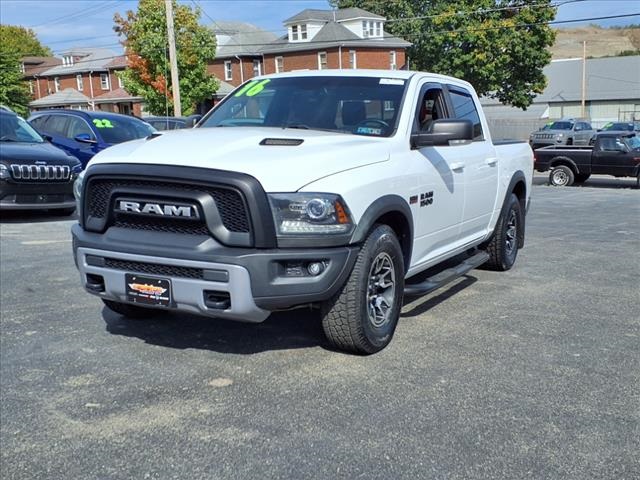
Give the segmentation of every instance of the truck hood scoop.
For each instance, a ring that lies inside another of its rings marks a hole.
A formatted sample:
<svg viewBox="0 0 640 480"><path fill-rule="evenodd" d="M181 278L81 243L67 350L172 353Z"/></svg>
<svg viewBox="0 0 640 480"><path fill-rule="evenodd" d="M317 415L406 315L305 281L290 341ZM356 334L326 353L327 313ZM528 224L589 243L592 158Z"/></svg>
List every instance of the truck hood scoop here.
<svg viewBox="0 0 640 480"><path fill-rule="evenodd" d="M265 138L258 144L265 146L298 146L304 142L304 139L284 138Z"/></svg>

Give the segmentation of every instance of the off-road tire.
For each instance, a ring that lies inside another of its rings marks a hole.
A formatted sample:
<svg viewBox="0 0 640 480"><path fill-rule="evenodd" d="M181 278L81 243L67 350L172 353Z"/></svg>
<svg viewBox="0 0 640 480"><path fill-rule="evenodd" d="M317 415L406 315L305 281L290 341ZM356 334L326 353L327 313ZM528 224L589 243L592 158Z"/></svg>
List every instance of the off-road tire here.
<svg viewBox="0 0 640 480"><path fill-rule="evenodd" d="M575 177L573 172L571 168L565 165L559 165L551 169L549 176L549 184L553 186L570 186L574 183Z"/></svg>
<svg viewBox="0 0 640 480"><path fill-rule="evenodd" d="M484 268L496 271L506 271L512 268L516 261L519 245L519 240L523 230L524 224L524 218L522 206L520 202L515 194L510 194L507 203L498 220L493 236L487 245L486 250L490 257L487 263L484 264ZM515 230L513 223L515 220Z"/></svg>
<svg viewBox="0 0 640 480"><path fill-rule="evenodd" d="M127 304L105 299L102 299L103 303L112 311L125 317L133 319L146 319L166 313L164 310L152 308L140 307L141 306Z"/></svg>
<svg viewBox="0 0 640 480"><path fill-rule="evenodd" d="M398 321L402 304L404 285L404 262L401 247L393 230L388 225L375 225L359 253L353 269L341 290L331 299L323 303L321 310L323 330L331 345L340 350L361 354L371 354L379 351L388 345L392 338ZM385 303L390 303L389 308L382 316L384 320L379 319L375 314L381 312L371 306L381 304L371 300L385 295L389 295ZM382 277L378 277L378 283L376 288L376 267L382 264L391 266ZM390 280L394 282L392 292L386 290L382 293L381 285Z"/></svg>
<svg viewBox="0 0 640 480"><path fill-rule="evenodd" d="M574 183L577 184L581 184L585 182L590 178L590 174L576 174L574 177Z"/></svg>

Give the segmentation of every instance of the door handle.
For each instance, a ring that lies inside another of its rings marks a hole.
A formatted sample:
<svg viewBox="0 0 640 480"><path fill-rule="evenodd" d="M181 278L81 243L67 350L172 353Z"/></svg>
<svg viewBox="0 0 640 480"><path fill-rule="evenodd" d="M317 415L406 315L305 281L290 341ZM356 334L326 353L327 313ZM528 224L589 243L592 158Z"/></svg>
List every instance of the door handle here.
<svg viewBox="0 0 640 480"><path fill-rule="evenodd" d="M464 169L465 165L465 163L463 162L453 162L455 163L451 163L450 166L451 170L460 170Z"/></svg>
<svg viewBox="0 0 640 480"><path fill-rule="evenodd" d="M494 157L493 158L489 158L485 160L485 163L490 166L493 166L497 164L498 160L498 158Z"/></svg>

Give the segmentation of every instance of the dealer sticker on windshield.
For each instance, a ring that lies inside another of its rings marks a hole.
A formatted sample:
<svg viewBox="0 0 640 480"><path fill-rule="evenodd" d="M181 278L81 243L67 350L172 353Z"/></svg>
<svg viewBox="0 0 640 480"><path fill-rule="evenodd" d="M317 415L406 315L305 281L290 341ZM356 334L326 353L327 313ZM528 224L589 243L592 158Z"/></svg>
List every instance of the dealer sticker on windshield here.
<svg viewBox="0 0 640 480"><path fill-rule="evenodd" d="M382 78L378 81L380 85L404 85L405 81L401 79L386 78Z"/></svg>

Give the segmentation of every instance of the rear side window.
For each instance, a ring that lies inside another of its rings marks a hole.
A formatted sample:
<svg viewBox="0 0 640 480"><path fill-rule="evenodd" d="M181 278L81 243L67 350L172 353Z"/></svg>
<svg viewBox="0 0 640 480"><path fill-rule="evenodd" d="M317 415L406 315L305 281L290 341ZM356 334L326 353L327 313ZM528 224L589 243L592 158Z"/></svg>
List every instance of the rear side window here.
<svg viewBox="0 0 640 480"><path fill-rule="evenodd" d="M50 116L44 115L33 119L29 122L34 128L40 132L46 132L46 122L49 117Z"/></svg>
<svg viewBox="0 0 640 480"><path fill-rule="evenodd" d="M48 120L46 124L46 132L52 134L67 137L67 123L68 117L64 115L51 115Z"/></svg>
<svg viewBox="0 0 640 480"><path fill-rule="evenodd" d="M78 135L83 134L89 135L91 139L95 139L95 135L89 126L84 120L80 118L70 117L68 120L67 130L69 138L74 138Z"/></svg>
<svg viewBox="0 0 640 480"><path fill-rule="evenodd" d="M462 119L467 119L471 120L474 126L474 140L481 140L484 138L479 115L477 111L476 106L470 93L459 87L449 87L450 98L453 105L455 118Z"/></svg>

